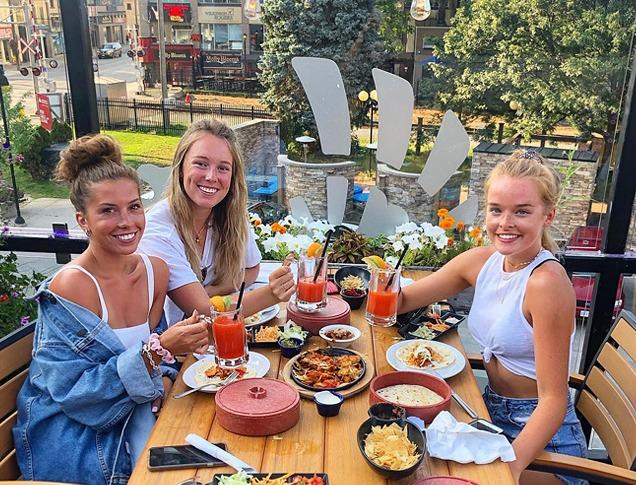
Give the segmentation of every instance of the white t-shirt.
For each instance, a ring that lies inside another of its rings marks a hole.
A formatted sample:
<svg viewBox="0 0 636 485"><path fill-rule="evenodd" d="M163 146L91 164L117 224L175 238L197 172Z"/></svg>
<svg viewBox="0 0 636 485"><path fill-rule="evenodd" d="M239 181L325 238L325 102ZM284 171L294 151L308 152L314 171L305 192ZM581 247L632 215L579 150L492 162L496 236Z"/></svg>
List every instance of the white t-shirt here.
<svg viewBox="0 0 636 485"><path fill-rule="evenodd" d="M163 259L169 267L169 273L168 292L194 282L198 282L197 276L191 267L186 255L185 247L175 227L167 200L164 199L153 206L146 215L146 228L139 246L140 252ZM214 281L215 271L213 265L213 254L212 231L207 231L203 254L201 261L202 272L206 274L202 284L207 285ZM255 267L261 260L261 255L255 240L255 235L251 229L247 246L245 264L245 268ZM184 312L167 296L164 308L169 326L183 319Z"/></svg>

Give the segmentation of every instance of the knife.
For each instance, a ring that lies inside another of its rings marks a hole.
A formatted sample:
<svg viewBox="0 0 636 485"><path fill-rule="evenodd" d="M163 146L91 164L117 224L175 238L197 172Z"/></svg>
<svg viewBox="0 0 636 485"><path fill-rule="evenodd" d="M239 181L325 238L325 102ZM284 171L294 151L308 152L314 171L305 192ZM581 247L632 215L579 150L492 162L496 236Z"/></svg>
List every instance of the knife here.
<svg viewBox="0 0 636 485"><path fill-rule="evenodd" d="M185 440L191 445L200 450L220 460L239 471L243 470L245 472L249 474L254 474L258 472L255 469L241 460L198 435L193 433L191 433L186 436Z"/></svg>

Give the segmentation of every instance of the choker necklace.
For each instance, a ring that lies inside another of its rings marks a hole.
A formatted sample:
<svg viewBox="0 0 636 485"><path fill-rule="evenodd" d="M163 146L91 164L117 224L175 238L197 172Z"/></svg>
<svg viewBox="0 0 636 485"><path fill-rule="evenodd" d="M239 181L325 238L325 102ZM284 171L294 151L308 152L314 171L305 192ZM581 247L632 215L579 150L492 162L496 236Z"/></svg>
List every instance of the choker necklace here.
<svg viewBox="0 0 636 485"><path fill-rule="evenodd" d="M201 239L200 237L203 230L207 227L208 227L208 221L206 220L200 229L196 232L195 236L195 240L196 244L199 244Z"/></svg>

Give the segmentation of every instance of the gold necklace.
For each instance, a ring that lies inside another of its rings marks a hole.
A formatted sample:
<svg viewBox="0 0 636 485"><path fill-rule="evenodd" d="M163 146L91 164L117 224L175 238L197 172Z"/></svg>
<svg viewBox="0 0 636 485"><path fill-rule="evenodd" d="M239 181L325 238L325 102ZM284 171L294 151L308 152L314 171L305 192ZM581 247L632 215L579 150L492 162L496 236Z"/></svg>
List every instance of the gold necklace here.
<svg viewBox="0 0 636 485"><path fill-rule="evenodd" d="M200 229L196 232L195 236L195 240L196 244L199 244L201 239L200 238L202 232L208 225L208 221L206 220Z"/></svg>
<svg viewBox="0 0 636 485"><path fill-rule="evenodd" d="M506 261L512 270L517 270L526 266L530 264L535 261L541 252L542 248L541 248L537 254L531 259L530 260L515 264L510 262L504 258L504 271L505 273L505 269Z"/></svg>
<svg viewBox="0 0 636 485"><path fill-rule="evenodd" d="M509 286L509 282L513 280L521 271L507 272L505 270L505 266L506 260L504 256L504 264L501 270L501 277L497 284L495 291L496 296L500 304L504 304L503 303L507 294L507 287ZM541 248L537 254L530 260L515 264L507 262L512 268L514 271L529 265L537 259L543 248Z"/></svg>

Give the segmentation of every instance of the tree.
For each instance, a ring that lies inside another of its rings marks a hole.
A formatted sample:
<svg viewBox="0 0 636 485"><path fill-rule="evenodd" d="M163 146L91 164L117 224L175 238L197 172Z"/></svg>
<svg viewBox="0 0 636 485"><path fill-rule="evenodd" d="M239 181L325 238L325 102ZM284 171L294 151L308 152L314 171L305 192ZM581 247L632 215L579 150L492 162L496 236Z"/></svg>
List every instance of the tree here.
<svg viewBox="0 0 636 485"><path fill-rule="evenodd" d="M404 52L405 47L403 40L408 32L413 32L413 26L409 20L409 12L401 1L391 0L375 0L375 5L379 12L381 19L379 33L384 43L386 51L392 53Z"/></svg>
<svg viewBox="0 0 636 485"><path fill-rule="evenodd" d="M352 98L362 89L367 89L371 84L371 68L381 66L384 56L384 47L378 35L379 17L370 0L266 0L263 9L262 20L267 33L263 46L264 52L259 65L261 72L259 78L266 90L262 96L264 104L278 116L282 124L282 136L287 142L307 129L315 132L315 124L307 98L291 64L291 58L298 56L312 56L332 59L338 65L342 75L348 97Z"/></svg>
<svg viewBox="0 0 636 485"><path fill-rule="evenodd" d="M526 136L541 130L551 131L559 122L568 122L586 134L593 132L601 134L607 143L612 143L618 120L620 104L630 63L630 43L636 27L636 3L632 0L475 0L459 8L444 39L443 47L435 52L442 62L432 66L438 89L436 103L470 117L487 117L494 115L504 118L517 131Z"/></svg>

